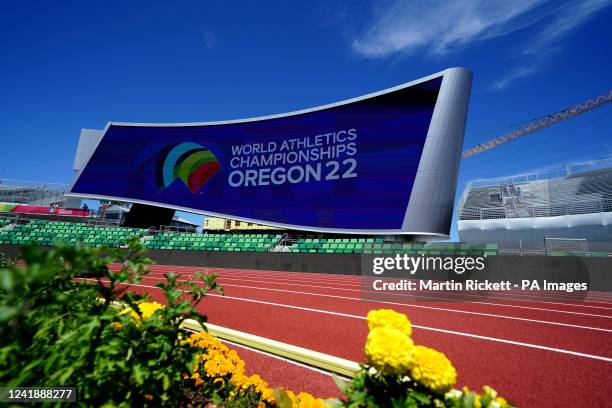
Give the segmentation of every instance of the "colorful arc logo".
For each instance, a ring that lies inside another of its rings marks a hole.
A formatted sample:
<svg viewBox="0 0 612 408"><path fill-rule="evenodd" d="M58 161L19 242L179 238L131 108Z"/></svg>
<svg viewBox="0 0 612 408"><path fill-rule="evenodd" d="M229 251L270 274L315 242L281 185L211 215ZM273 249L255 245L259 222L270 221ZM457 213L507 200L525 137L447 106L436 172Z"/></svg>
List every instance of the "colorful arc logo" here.
<svg viewBox="0 0 612 408"><path fill-rule="evenodd" d="M188 142L173 144L165 147L151 156L142 163L140 169L147 179L161 192L177 179L180 179L189 189L193 193L197 192L220 168L219 161L213 153L199 144Z"/></svg>

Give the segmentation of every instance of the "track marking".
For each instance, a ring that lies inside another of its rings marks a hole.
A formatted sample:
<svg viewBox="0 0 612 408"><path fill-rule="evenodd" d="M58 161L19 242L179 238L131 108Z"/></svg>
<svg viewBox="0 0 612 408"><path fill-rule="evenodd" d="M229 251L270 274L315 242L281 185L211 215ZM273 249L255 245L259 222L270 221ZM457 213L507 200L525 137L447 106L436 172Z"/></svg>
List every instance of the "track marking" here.
<svg viewBox="0 0 612 408"><path fill-rule="evenodd" d="M439 332L456 335L509 344L525 347L549 351L593 359L608 362L612 362L612 358L583 353L562 349L521 342L504 339L461 332L451 330L441 329L417 325L412 325L413 328ZM339 316L344 317L366 320L366 317L317 309L282 304L228 296L216 295L210 295L210 296L241 301L263 304L274 306L294 309Z"/></svg>
<svg viewBox="0 0 612 408"><path fill-rule="evenodd" d="M417 325L412 325L412 327L424 330L434 331L449 334L508 344L524 347L554 352L562 354L570 355L608 362L612 362L612 358L567 350L527 343L492 337L478 335L456 331L435 328ZM308 311L316 313L326 314L363 320L367 317L317 309L276 303L221 295L209 294L207 296L223 299L227 299L287 308L291 309ZM162 290L155 286L136 284L130 284L124 283L121 285L142 287ZM87 278L86 280L96 280Z"/></svg>
<svg viewBox="0 0 612 408"><path fill-rule="evenodd" d="M430 306L417 305L406 303L402 303L387 301L373 300L357 298L335 295L307 292L268 288L257 287L231 284L226 284L223 286L279 292L294 294L307 295L362 302L368 302L393 305L411 308L415 308L433 310L446 312L466 314L521 321L532 323L544 324L574 328L612 333L612 329L609 329L571 324L567 323L553 322L540 320L501 315L486 313L452 309ZM154 279L162 279L160 278L151 278Z"/></svg>
<svg viewBox="0 0 612 408"><path fill-rule="evenodd" d="M210 271L219 274L244 275L252 277L260 276L277 278L288 277L292 279L297 279L313 281L310 277L318 278L327 277L326 283L341 283L350 284L357 283L357 287L362 280L363 276L359 275L330 274L324 273L274 271L250 269L224 268L203 266L201 267L195 266L153 265L160 269L169 269L180 270L188 272L201 271ZM612 304L612 293L599 291L589 291L589 296L594 297L600 296L609 302L592 302L597 303ZM540 298L545 298L552 296L551 298L568 299L559 294L542 296L525 293L518 294L516 293L510 293L507 295Z"/></svg>
<svg viewBox="0 0 612 408"><path fill-rule="evenodd" d="M228 278L230 277L219 276L220 280L246 281L249 282L258 282L277 285L298 286L309 287L342 291L363 292L363 290L359 289L342 288L330 286L313 285L279 282L266 281L259 279L253 279L234 277ZM612 310L612 307L606 307L574 304L570 303L530 300L527 302L541 303L577 307L590 308L608 310ZM523 300L519 300L497 296L487 296L487 299L502 299L512 301L525 301ZM411 295L393 294L396 296L402 296L423 297L425 296ZM443 300L448 302L452 300L442 298L426 297L426 298ZM469 296L477 297L477 295L465 294ZM474 302L469 300L464 300L467 302ZM378 292L369 292L373 294ZM556 310L554 309L546 309L549 310Z"/></svg>
<svg viewBox="0 0 612 408"><path fill-rule="evenodd" d="M608 305L612 305L612 303L606 302L601 302L583 299L577 300L574 298L559 296L522 294L512 293L506 293L502 296L486 296L490 299L500 299L508 301L526 301L530 302L551 304L600 309L608 310L612 310L612 307L595 306L570 303L580 301ZM297 282L322 283L329 284L330 281L324 280L300 279L279 277L271 275L262 275L264 279L273 279L277 281L292 282ZM218 275L220 279L243 279L240 274L236 273L228 274L224 273ZM344 283L333 281L331 283L337 283L347 287L353 287L358 288L363 287L363 280L360 284L352 283ZM420 297L431 299L437 299L443 301L448 301L453 299L444 298L428 297L421 295ZM346 290L349 288L342 288L334 286L319 286L331 289ZM562 300L567 299L567 302L553 302L539 299ZM246 274L246 279L251 278L258 278L250 274ZM166 272L161 272L151 271L150 274L154 273L163 275ZM468 296L477 297L479 296L466 293L462 296ZM193 276L195 272L190 273L186 271L188 276ZM507 297L504 296L511 296L519 297L519 299ZM419 295L409 295L413 297L419 297ZM400 297L401 294L394 294Z"/></svg>
<svg viewBox="0 0 612 408"><path fill-rule="evenodd" d="M220 276L227 275L231 276L266 277L277 279L287 279L312 282L327 283L335 283L357 287L361 286L363 280L361 275L345 275L299 272L271 272L258 270L230 269L214 267L195 267L181 266L155 265L161 269L171 268L176 271L185 271L191 275L198 271L213 272ZM557 294L553 295L547 294L543 294L535 295L518 291L519 293L505 293L506 296L515 296L538 299L576 300L574 297L567 297ZM611 302L599 302L592 300L587 300L593 303L600 303L608 305L612 305L612 295L607 292L590 291L588 296L609 295L603 298ZM327 277L325 281L318 279L312 279L307 276L318 278ZM164 272L152 271L152 273L166 273ZM585 305L575 305L579 307Z"/></svg>
<svg viewBox="0 0 612 408"><path fill-rule="evenodd" d="M218 269L220 270L213 271L221 277L225 275L234 276L244 276L255 277L260 276L265 278L284 279L323 283L334 283L358 287L364 283L361 275L358 280L333 280L328 278L324 280L319 279L325 276L332 276L332 274L315 274L315 279L283 273L244 273L237 271ZM566 295L557 293L553 294L546 293L534 294L518 290L503 292L507 296L514 296L537 299L549 299L575 301L575 296L568 294ZM599 302L591 299L592 303L600 303L608 305L612 304L612 296L606 296L609 292L603 292L589 291L588 297L597 299L601 296L601 300L609 300L605 302ZM300 274L298 271L293 274Z"/></svg>
<svg viewBox="0 0 612 408"><path fill-rule="evenodd" d="M490 306L523 309L566 314L612 319L612 316L608 315L601 315L589 313L552 309L508 304L487 302L471 300L466 300L466 302ZM431 296L419 295L412 295L397 293L392 293L387 295L395 296L426 299L437 300L448 302L450 301L449 299L439 298ZM317 288L324 288L338 290L351 290L344 288L336 288L313 285L303 285L299 284L301 286L307 286ZM381 292L361 290L360 292L364 293L381 294ZM283 283L278 283L272 282L272 284L299 285L297 284ZM151 277L150 275L149 278L156 279L162 279L164 278ZM229 278L233 280L237 278Z"/></svg>

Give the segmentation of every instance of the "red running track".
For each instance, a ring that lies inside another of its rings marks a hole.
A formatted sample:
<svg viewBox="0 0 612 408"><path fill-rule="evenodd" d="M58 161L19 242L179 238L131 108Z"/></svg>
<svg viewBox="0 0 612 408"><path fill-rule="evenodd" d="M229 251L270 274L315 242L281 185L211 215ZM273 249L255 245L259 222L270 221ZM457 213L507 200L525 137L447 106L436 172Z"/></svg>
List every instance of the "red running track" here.
<svg viewBox="0 0 612 408"><path fill-rule="evenodd" d="M356 361L364 361L363 348L367 331L365 316L370 309L391 308L408 315L413 325L414 342L442 350L451 360L459 372L458 385L478 389L483 385L491 385L516 405L524 407L608 406L612 384L612 294L591 292L583 302L565 294L542 294L515 292L493 294L486 299L473 302L416 301L395 295L388 303L361 299L361 277L304 273L169 266L158 266L138 285L132 286L133 291L150 293L153 299L161 300L162 294L154 285L163 280L163 274L172 271L180 274L186 279L197 271L215 272L225 290L225 296L212 294L201 304L200 311L208 316L211 323L307 348ZM338 392L331 378L312 370L241 348L239 352L247 362L248 369L258 373L273 385L312 392L321 397L337 396Z"/></svg>

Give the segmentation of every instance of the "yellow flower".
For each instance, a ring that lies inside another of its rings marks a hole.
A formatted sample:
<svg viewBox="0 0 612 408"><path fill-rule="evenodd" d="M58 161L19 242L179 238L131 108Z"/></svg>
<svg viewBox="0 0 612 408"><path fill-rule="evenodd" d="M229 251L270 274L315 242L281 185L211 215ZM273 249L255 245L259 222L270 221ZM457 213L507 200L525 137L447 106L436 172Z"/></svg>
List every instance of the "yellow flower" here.
<svg viewBox="0 0 612 408"><path fill-rule="evenodd" d="M253 375L249 377L245 375L245 362L239 356L235 350L230 350L227 346L217 339L204 332L190 335L184 342L203 349L202 353L196 357L196 362L192 378L196 380L197 385L203 384L204 380L200 378L200 366L206 378L213 379L213 384L219 383L224 386L226 380L220 377L229 376L229 381L235 385L238 389L246 389L252 386L260 394L262 399L270 403L274 403L273 390L269 388L267 383L257 375Z"/></svg>
<svg viewBox="0 0 612 408"><path fill-rule="evenodd" d="M372 330L377 327L391 327L399 330L410 337L412 333L411 324L407 316L390 309L371 310L367 316L367 320L369 329Z"/></svg>
<svg viewBox="0 0 612 408"><path fill-rule="evenodd" d="M154 395L149 394L145 394L144 397L146 400L151 401L152 401L154 397L152 396Z"/></svg>
<svg viewBox="0 0 612 408"><path fill-rule="evenodd" d="M237 386L242 389L246 389L252 386L260 394L262 399L273 404L274 402L273 390L269 387L267 382L262 379L259 375L252 375L249 377L243 375L241 376L232 377L232 382Z"/></svg>
<svg viewBox="0 0 612 408"><path fill-rule="evenodd" d="M509 405L507 401L502 397L496 397L490 405L493 408L505 408L509 407Z"/></svg>
<svg viewBox="0 0 612 408"><path fill-rule="evenodd" d="M183 342L202 349L202 353L196 355L194 369L191 378L195 380L198 386L212 380L212 384L227 385L227 380L237 388L230 394L230 398L234 398L246 389L254 389L260 396L261 400L257 407L265 407L266 403L275 405L274 391L269 387L268 383L258 375L245 376L245 363L235 350L231 350L219 340L204 332L189 335ZM323 400L315 398L311 394L301 393L297 398L292 392L286 391L291 397L293 408L316 408L323 407Z"/></svg>
<svg viewBox="0 0 612 408"><path fill-rule="evenodd" d="M498 394L497 391L490 387L486 385L482 387L483 393L483 395L487 395L491 397L492 398L496 398Z"/></svg>
<svg viewBox="0 0 612 408"><path fill-rule="evenodd" d="M384 374L404 374L409 370L414 358L414 345L411 339L404 332L392 327L375 327L369 334L366 341L365 353L369 362L379 371Z"/></svg>
<svg viewBox="0 0 612 408"><path fill-rule="evenodd" d="M147 319L151 318L156 311L161 309L165 307L161 304L157 302L142 302L138 304L139 311L141 312L142 316L143 319Z"/></svg>
<svg viewBox="0 0 612 408"><path fill-rule="evenodd" d="M292 408L320 408L325 406L323 400L319 398L316 398L309 393L301 392L297 397L299 401L297 405L294 404Z"/></svg>
<svg viewBox="0 0 612 408"><path fill-rule="evenodd" d="M159 310L165 306L157 302L142 302L138 304L138 308L143 319L150 319L158 309ZM128 314L136 321L140 320L140 315L130 307L126 307L126 308L122 310L119 314L121 315Z"/></svg>
<svg viewBox="0 0 612 408"><path fill-rule="evenodd" d="M450 390L456 381L457 374L455 369L444 354L433 349L422 346L414 346L415 353L413 362L410 368L410 375L413 379L427 387L433 391L442 394Z"/></svg>
<svg viewBox="0 0 612 408"><path fill-rule="evenodd" d="M289 397L292 403L292 408L321 408L326 406L321 398L316 398L310 394L305 392L301 392L296 396L292 391L288 390L284 390Z"/></svg>
<svg viewBox="0 0 612 408"><path fill-rule="evenodd" d="M499 396L497 391L490 387L486 385L482 387L483 392L482 397L489 401L487 408L505 408L510 407L508 403L503 397Z"/></svg>

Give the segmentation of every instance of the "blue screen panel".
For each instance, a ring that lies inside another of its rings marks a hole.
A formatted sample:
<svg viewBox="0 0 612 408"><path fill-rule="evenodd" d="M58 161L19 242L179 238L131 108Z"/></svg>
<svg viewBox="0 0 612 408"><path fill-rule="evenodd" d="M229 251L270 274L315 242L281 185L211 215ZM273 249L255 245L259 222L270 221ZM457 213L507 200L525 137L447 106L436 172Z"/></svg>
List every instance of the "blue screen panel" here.
<svg viewBox="0 0 612 408"><path fill-rule="evenodd" d="M274 225L283 225L298 228L366 231L401 229L441 83L440 77L422 83L351 103L286 116L221 124L176 125L142 125L110 124L97 148L72 188L72 193L144 202Z"/></svg>

